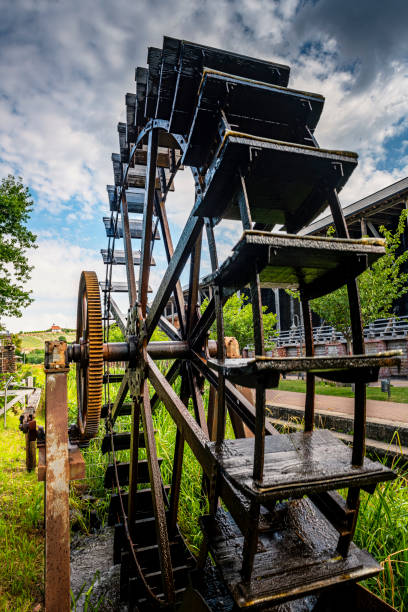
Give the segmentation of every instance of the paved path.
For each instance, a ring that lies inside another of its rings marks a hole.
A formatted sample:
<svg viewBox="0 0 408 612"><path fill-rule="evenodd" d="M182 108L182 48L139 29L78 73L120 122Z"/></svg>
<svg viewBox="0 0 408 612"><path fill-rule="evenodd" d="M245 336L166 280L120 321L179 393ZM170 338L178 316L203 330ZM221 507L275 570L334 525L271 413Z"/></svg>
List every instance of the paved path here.
<svg viewBox="0 0 408 612"><path fill-rule="evenodd" d="M379 419L387 421L408 423L408 403L401 403L373 400L367 400L367 419ZM317 412L324 411L353 416L354 412L354 399L343 397L324 395L316 395L316 401L315 408ZM266 395L267 404L289 406L299 408L303 408L305 399L304 393L275 390L267 390Z"/></svg>

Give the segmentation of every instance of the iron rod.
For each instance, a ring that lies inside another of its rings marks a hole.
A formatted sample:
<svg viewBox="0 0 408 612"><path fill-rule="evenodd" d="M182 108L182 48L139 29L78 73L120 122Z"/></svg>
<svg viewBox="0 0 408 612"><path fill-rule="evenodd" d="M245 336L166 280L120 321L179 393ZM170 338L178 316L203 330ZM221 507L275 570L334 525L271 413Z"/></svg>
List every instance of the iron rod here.
<svg viewBox="0 0 408 612"><path fill-rule="evenodd" d="M173 574L164 503L162 483L160 469L157 456L150 402L149 388L146 378L143 384L143 402L141 406L141 414L145 439L146 455L148 464L154 514L163 587L167 603L173 603L175 598Z"/></svg>
<svg viewBox="0 0 408 612"><path fill-rule="evenodd" d="M126 272L128 285L129 303L131 307L137 302L137 295L135 275L133 259L133 254L129 222L128 207L126 197L126 190L122 189L121 206L121 215L123 239L126 262Z"/></svg>
<svg viewBox="0 0 408 612"><path fill-rule="evenodd" d="M141 260L139 282L139 299L143 318L146 318L146 312L151 255L152 227L153 210L155 191L157 152L158 150L158 129L154 128L149 133L147 162L146 181L143 221L143 233L141 247Z"/></svg>

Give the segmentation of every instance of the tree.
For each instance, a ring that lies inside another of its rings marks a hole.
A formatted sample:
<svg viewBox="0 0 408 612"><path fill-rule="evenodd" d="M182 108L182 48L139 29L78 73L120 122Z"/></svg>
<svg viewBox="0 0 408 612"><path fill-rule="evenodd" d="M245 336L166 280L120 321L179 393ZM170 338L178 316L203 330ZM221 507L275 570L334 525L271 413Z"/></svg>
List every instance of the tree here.
<svg viewBox="0 0 408 612"><path fill-rule="evenodd" d="M246 295L234 293L229 299L224 306L223 311L225 336L232 336L237 339L241 350L248 345L252 345L254 341L253 330L253 323L252 306ZM271 338L276 334L275 328L277 316L273 313L266 313L267 307L263 305L263 318L265 345L266 349L272 346ZM216 340L216 327L214 323L211 329L210 337ZM201 309L203 312L208 304L208 300L204 300Z"/></svg>
<svg viewBox="0 0 408 612"><path fill-rule="evenodd" d="M12 334L12 342L16 348L16 351L21 351L22 345L22 338L17 334Z"/></svg>
<svg viewBox="0 0 408 612"><path fill-rule="evenodd" d="M27 353L27 354L25 359L26 363L36 364L40 364L44 362L44 349L35 349Z"/></svg>
<svg viewBox="0 0 408 612"><path fill-rule="evenodd" d="M23 285L29 280L32 267L28 265L26 250L35 247L36 236L27 229L26 225L29 219L33 204L29 189L23 185L20 178L16 179L11 175L1 180L0 187L0 317L5 316L21 317L23 309L27 307L33 300L30 296L31 291L24 289Z"/></svg>
<svg viewBox="0 0 408 612"><path fill-rule="evenodd" d="M408 273L400 271L402 267L408 258L408 251L398 254L401 238L406 227L408 210L404 210L400 216L397 228L394 233L383 226L379 228L386 241L386 254L379 259L357 279L360 295L362 322L364 327L376 319L395 316L392 310L394 302L408 291L407 281ZM352 335L348 300L347 287L344 286L334 292L310 302L311 309L315 312L326 322L342 333L346 340L349 352L351 347Z"/></svg>

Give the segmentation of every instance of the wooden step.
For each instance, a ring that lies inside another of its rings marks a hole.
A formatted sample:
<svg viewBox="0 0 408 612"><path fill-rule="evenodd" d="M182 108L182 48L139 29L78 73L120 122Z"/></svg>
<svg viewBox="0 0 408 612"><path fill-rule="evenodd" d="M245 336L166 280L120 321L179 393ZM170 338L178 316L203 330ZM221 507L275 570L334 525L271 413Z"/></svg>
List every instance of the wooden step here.
<svg viewBox="0 0 408 612"><path fill-rule="evenodd" d="M121 220L121 216L119 214L115 233L115 224L114 220L110 217L103 217L103 221L105 228L107 237L123 238L122 224ZM136 220L132 219L129 221L130 233L130 237L133 239L141 239L143 231L143 224L141 220ZM152 229L152 239L159 240L160 236L158 229L155 233Z"/></svg>
<svg viewBox="0 0 408 612"><path fill-rule="evenodd" d="M140 597L141 590L140 587L140 582L135 578L131 578L129 584L130 598L132 603L136 601L138 605L141 609L149 603L145 597ZM175 594L176 604L181 603L183 599L184 594L186 593L187 587L182 587L175 590ZM162 589L158 589L154 592L155 596L161 600L165 600L165 595ZM192 608L186 608L186 610L190 610Z"/></svg>
<svg viewBox="0 0 408 612"><path fill-rule="evenodd" d="M262 384L267 388L273 388L278 386L281 373L294 372L310 372L324 379L348 383L359 381L367 382L374 382L378 380L378 372L381 367L391 367L398 366L400 362L401 351L396 350L376 354L332 356L300 357L270 357L256 356L252 358L243 358L219 360L212 358L208 358L207 363L209 367L221 373L233 383L253 388L258 384Z"/></svg>
<svg viewBox="0 0 408 612"><path fill-rule="evenodd" d="M132 410L132 404L130 403L123 403L118 413L118 416L127 416L131 414ZM103 418L107 418L108 414L108 404L103 404L102 407L100 417Z"/></svg>
<svg viewBox="0 0 408 612"><path fill-rule="evenodd" d="M324 98L318 94L295 90L257 81L244 79L235 75L223 73L206 68L200 86L199 95L185 153L183 159L185 164L200 167L206 165L215 143L221 144L218 130L221 117L220 109L223 109L227 122L234 127L235 131L265 138L308 145L314 144L310 134L314 132L323 108Z"/></svg>
<svg viewBox="0 0 408 612"><path fill-rule="evenodd" d="M135 546L135 551L142 568L153 575L159 566L159 549L157 544L146 546ZM173 567L187 566L191 566L193 564L191 555L186 555L185 546L180 536L177 536L169 542ZM190 565L186 561L190 560Z"/></svg>
<svg viewBox="0 0 408 612"><path fill-rule="evenodd" d="M185 41L180 41L166 37L164 41L162 54L163 70L171 77L160 83L160 88L158 94L158 118L168 119L171 110L169 132L187 135L196 102L196 97L202 77L205 68L236 75L249 79L253 79L276 84L286 87L289 79L289 67L283 65L225 51ZM172 58L165 64L166 56L174 52L175 42L177 61L170 70ZM169 105L166 100L172 100Z"/></svg>
<svg viewBox="0 0 408 612"><path fill-rule="evenodd" d="M129 187L138 188L144 189L146 184L146 166L140 165L136 165L129 168L127 178L128 183ZM166 168L163 170L165 171L166 183L167 183L170 177L170 171ZM161 186L159 177L157 177L155 183L155 188L159 190ZM174 191L175 189L173 181L169 190Z"/></svg>
<svg viewBox="0 0 408 612"><path fill-rule="evenodd" d="M133 540L134 544L139 547L143 547L153 545L157 543L156 521L154 516L150 516L150 517L139 519L135 521L134 533L135 533ZM168 518L168 511L166 511L166 518Z"/></svg>
<svg viewBox="0 0 408 612"><path fill-rule="evenodd" d="M117 465L119 481L120 486L127 486L129 483L129 462L118 462ZM146 483L150 482L150 478L148 468L148 464L147 460L139 460L138 465L138 474L137 483ZM104 480L104 487L107 488L116 487L116 481L114 465L113 464L109 464L106 469ZM161 465L163 458L158 458L159 465Z"/></svg>
<svg viewBox="0 0 408 612"><path fill-rule="evenodd" d="M127 163L129 155L129 147L126 136L126 123L122 122L117 123L117 128L119 140L119 146L121 162L123 163Z"/></svg>
<svg viewBox="0 0 408 612"><path fill-rule="evenodd" d="M158 147L157 161L156 165L160 168L170 168L172 163L171 158L171 149L163 147ZM147 147L145 144L142 149L138 148L135 153L134 158L134 164L139 165L147 166ZM181 152L175 149L174 154L174 162L177 163L181 156ZM179 165L179 170L183 170L183 167Z"/></svg>
<svg viewBox="0 0 408 612"><path fill-rule="evenodd" d="M173 566L173 577L175 588L179 589L187 586L188 582L188 572L191 568L191 565L187 564L182 564L177 566ZM144 575L149 585L153 589L162 589L162 573L160 569L156 569L155 571L152 571Z"/></svg>
<svg viewBox="0 0 408 612"><path fill-rule="evenodd" d="M250 583L243 582L241 574L242 560L243 536L229 515L220 508L214 518L208 515L202 518L200 522L211 553L218 569L238 607L247 609L276 604L283 601L297 598L339 585L361 580L378 574L382 567L366 552L360 550L352 543L347 558L342 558L336 551L338 537L336 532L309 500L303 499L278 505L269 530L263 530L260 547L255 557L253 574Z"/></svg>
<svg viewBox="0 0 408 612"><path fill-rule="evenodd" d="M126 105L126 119L127 135L127 139L128 143L133 142L137 139L137 132L136 128L135 119L136 105L137 97L135 93L126 93L125 99ZM129 160L125 160L126 163Z"/></svg>
<svg viewBox="0 0 408 612"><path fill-rule="evenodd" d="M108 374L110 375L104 374L103 379L103 383L106 384L109 382L110 383L118 383L122 382L124 375L125 374Z"/></svg>
<svg viewBox="0 0 408 612"><path fill-rule="evenodd" d="M122 183L122 167L121 158L120 154L114 153L112 153L111 157L113 170L114 180L115 186L119 187Z"/></svg>
<svg viewBox="0 0 408 612"><path fill-rule="evenodd" d="M136 213L143 214L144 207L145 189L127 189L125 193L126 193L126 200L129 213ZM116 186L112 185L107 185L107 189L109 201L110 210L113 212L120 211L120 207L119 194Z"/></svg>
<svg viewBox="0 0 408 612"><path fill-rule="evenodd" d="M253 275L252 262L256 261L262 287L280 287L300 290L305 299L309 300L319 297L335 290L354 279L379 258L385 254L385 240L373 238L354 239L324 238L312 236L304 236L276 234L268 232L251 230L244 232L240 240L233 248L233 255L226 260L215 273L205 278L202 282L233 288L237 290L244 288L250 282Z"/></svg>
<svg viewBox="0 0 408 612"><path fill-rule="evenodd" d="M140 512L143 512L150 516L153 514L153 509L151 491L150 487L143 489L138 489L137 494L137 507ZM121 521L121 509L119 495L116 493L111 493L108 516L108 525L112 526ZM122 498L126 514L127 514L128 502L128 492L122 492ZM168 496L171 487L167 484L164 488L165 495Z"/></svg>
<svg viewBox="0 0 408 612"><path fill-rule="evenodd" d="M161 67L162 49L154 47L149 47L147 56L148 70L146 77L146 84L145 103L144 114L146 118L154 118L157 104L157 95L160 77Z"/></svg>
<svg viewBox="0 0 408 612"><path fill-rule="evenodd" d="M126 265L125 251L120 250L116 250L116 248L112 254L112 250L102 249L100 250L103 260L103 264L122 265ZM140 251L133 251L133 259L134 265L140 265L140 258L141 256ZM152 257L150 265L156 265Z"/></svg>
<svg viewBox="0 0 408 612"><path fill-rule="evenodd" d="M335 189L338 193L346 183L357 164L357 155L351 152L327 150L314 147L256 137L230 130L225 132L221 147L206 173L203 196L197 200L192 214L199 216L232 219L240 219L240 215L236 195L241 186L237 167L248 167L246 178L246 189L253 222L272 224L283 224L288 233L296 234L301 228L310 223L328 206L327 191Z"/></svg>
<svg viewBox="0 0 408 612"><path fill-rule="evenodd" d="M218 446L213 442L208 445L218 463L220 470L231 483L245 495L261 502L298 497L309 494L349 487L372 487L379 482L395 479L396 474L382 464L366 458L362 467L354 467L351 462L352 450L340 441L329 430L315 430L311 432L298 432L265 437L265 460L262 484L253 481L254 438L226 440Z"/></svg>
<svg viewBox="0 0 408 612"><path fill-rule="evenodd" d="M148 75L148 69L144 67L137 67L135 71L136 91L136 99L135 110L134 125L136 128L135 132L138 134L138 130L144 126L146 122L145 110L146 100L146 95Z"/></svg>
<svg viewBox="0 0 408 612"><path fill-rule="evenodd" d="M130 449L131 432L114 432L113 436L114 446L115 451L127 450ZM103 455L107 452L111 452L111 437L109 433L103 437L101 447L101 451ZM144 448L145 446L144 432L140 430L139 435L139 447Z"/></svg>
<svg viewBox="0 0 408 612"><path fill-rule="evenodd" d="M127 293L128 291L128 283L126 282L112 282L108 285L104 282L100 282L99 284L102 292L105 293L109 292L118 293ZM149 285L148 290L148 292L152 292L152 289Z"/></svg>
<svg viewBox="0 0 408 612"><path fill-rule="evenodd" d="M148 583L151 590L162 597L160 594L162 590L159 551L157 544L145 546L135 546L134 550L144 576ZM194 564L193 559L180 536L176 534L175 538L169 541L169 545L171 558L175 581L176 591L179 593L187 586L189 578L189 572L192 568ZM136 575L134 585L131 578L129 582L129 586L134 589L133 604L137 601L142 602L141 596L143 589L138 576Z"/></svg>

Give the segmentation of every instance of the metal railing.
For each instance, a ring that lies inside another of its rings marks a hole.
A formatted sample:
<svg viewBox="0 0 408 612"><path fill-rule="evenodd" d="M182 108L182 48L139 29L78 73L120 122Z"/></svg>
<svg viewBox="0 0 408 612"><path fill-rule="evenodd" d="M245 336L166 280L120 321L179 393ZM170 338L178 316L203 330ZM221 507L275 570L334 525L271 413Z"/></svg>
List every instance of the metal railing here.
<svg viewBox="0 0 408 612"><path fill-rule="evenodd" d="M408 316L403 316L396 318L385 318L379 319L367 325L364 329L364 335L365 339L395 339L408 337ZM281 331L278 336L269 339L277 347L292 345L300 345L304 337L304 329L301 323L296 324L294 322L289 330ZM323 325L318 327L313 327L313 335L314 343L347 342L341 332L337 331L330 325ZM251 349L253 347L249 346L247 348Z"/></svg>
<svg viewBox="0 0 408 612"><path fill-rule="evenodd" d="M398 338L405 338L408 334L408 316L404 316L397 318L393 318L379 319L371 323L364 328L364 336L366 339L375 338L383 339ZM335 330L331 325L325 325L313 328L314 343L337 342L344 342L346 341L342 333ZM282 332L273 340L277 346L282 346L290 344L300 344L303 334L303 325L297 325L293 324L290 329Z"/></svg>

